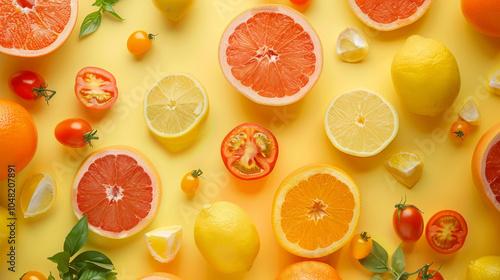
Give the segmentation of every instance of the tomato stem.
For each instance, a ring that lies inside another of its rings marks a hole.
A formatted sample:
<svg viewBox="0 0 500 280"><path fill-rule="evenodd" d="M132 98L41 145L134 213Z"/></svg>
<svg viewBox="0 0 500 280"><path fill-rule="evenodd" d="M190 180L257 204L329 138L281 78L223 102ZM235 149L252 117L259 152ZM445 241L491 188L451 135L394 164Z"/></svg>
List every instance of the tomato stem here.
<svg viewBox="0 0 500 280"><path fill-rule="evenodd" d="M192 170L191 172L191 175L195 178L199 177L203 179L206 179L200 175L204 174L202 173L204 172L200 169L196 170Z"/></svg>
<svg viewBox="0 0 500 280"><path fill-rule="evenodd" d="M33 87L31 92L35 94L35 98L34 101L35 101L41 96L43 96L48 105L49 104L48 102L56 93L56 91L51 90L47 89L48 85L46 83L42 84L41 84L39 88Z"/></svg>
<svg viewBox="0 0 500 280"><path fill-rule="evenodd" d="M84 134L84 143L88 143L90 147L94 147L93 146L91 142L93 140L97 140L100 138L95 136L95 135L97 132L97 130L92 130Z"/></svg>
<svg viewBox="0 0 500 280"><path fill-rule="evenodd" d="M366 232L362 232L360 235L360 236L363 240L367 241L372 237Z"/></svg>
<svg viewBox="0 0 500 280"><path fill-rule="evenodd" d="M429 267L434 263L432 262L431 264L427 264L421 267L418 271L422 273L422 275L418 275L419 278L424 280L433 279L434 275L441 269L442 265L434 272L431 274L428 273L428 271Z"/></svg>
<svg viewBox="0 0 500 280"><path fill-rule="evenodd" d="M395 205L395 209L396 207L398 210L398 225L400 222L400 217L402 210L403 210L408 207L412 207L416 209L421 213L423 214L425 212L422 212L419 208L414 205L410 204L406 204L406 195L403 202L403 197L401 197L401 199L399 203Z"/></svg>
<svg viewBox="0 0 500 280"><path fill-rule="evenodd" d="M158 34L159 33L155 34L149 33L148 36L149 39L153 41L154 41L156 37Z"/></svg>
<svg viewBox="0 0 500 280"><path fill-rule="evenodd" d="M463 139L464 141L463 136L465 136L464 132L462 130L458 130L460 131L454 132L452 133L456 134L456 138L458 138L462 140L463 142Z"/></svg>

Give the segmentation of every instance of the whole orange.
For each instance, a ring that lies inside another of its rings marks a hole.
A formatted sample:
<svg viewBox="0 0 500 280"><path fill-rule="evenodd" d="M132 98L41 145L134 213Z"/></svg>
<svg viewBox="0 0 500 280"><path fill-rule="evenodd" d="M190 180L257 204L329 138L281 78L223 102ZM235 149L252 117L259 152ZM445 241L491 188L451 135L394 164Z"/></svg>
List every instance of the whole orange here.
<svg viewBox="0 0 500 280"><path fill-rule="evenodd" d="M321 262L313 261L305 261L292 264L283 269L278 275L275 280L302 280L306 279L323 280L343 280L337 273L335 269L329 265Z"/></svg>
<svg viewBox="0 0 500 280"><path fill-rule="evenodd" d="M22 171L29 163L35 154L37 148L38 136L36 127L33 119L28 111L20 105L12 101L6 99L0 98L0 180L6 179L8 175L8 166L13 164L16 173Z"/></svg>
<svg viewBox="0 0 500 280"><path fill-rule="evenodd" d="M500 0L461 0L462 11L464 15L467 20L476 30L485 35L495 37L500 37Z"/></svg>

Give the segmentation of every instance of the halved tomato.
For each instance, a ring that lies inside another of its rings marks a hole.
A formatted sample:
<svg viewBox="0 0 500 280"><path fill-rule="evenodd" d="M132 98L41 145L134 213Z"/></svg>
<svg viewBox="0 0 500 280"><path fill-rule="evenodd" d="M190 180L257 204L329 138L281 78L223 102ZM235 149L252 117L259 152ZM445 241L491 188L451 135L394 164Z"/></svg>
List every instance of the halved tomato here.
<svg viewBox="0 0 500 280"><path fill-rule="evenodd" d="M430 246L437 252L443 254L449 254L455 252L461 248L465 241L468 231L466 222L462 215L452 210L444 210L437 213L431 217L426 226L426 238Z"/></svg>
<svg viewBox="0 0 500 280"><path fill-rule="evenodd" d="M274 135L267 129L261 125L250 123L244 123L234 128L224 139L221 146L221 153L224 164L230 173L239 178L245 180L252 180L261 178L269 174L274 168L278 155L278 143Z"/></svg>
<svg viewBox="0 0 500 280"><path fill-rule="evenodd" d="M111 73L103 69L95 67L86 67L79 71L76 78L75 88L75 92L78 99L83 105L91 109L98 110L102 110L108 108L113 105L118 97L118 91L115 78Z"/></svg>

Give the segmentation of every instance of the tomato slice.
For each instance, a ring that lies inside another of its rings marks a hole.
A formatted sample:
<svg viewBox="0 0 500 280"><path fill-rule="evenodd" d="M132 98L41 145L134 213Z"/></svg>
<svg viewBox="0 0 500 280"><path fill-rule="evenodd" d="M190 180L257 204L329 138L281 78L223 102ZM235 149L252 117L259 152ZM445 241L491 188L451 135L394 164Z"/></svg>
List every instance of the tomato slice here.
<svg viewBox="0 0 500 280"><path fill-rule="evenodd" d="M461 248L465 241L468 231L466 222L462 215L452 210L443 210L431 217L426 226L426 238L430 246L437 252L443 254L449 254L455 252Z"/></svg>
<svg viewBox="0 0 500 280"><path fill-rule="evenodd" d="M75 88L75 92L78 99L83 105L91 109L98 110L102 110L108 108L114 104L118 96L118 90L116 85L116 81L113 75L107 71L103 69L95 67L86 67L79 71L76 78Z"/></svg>
<svg viewBox="0 0 500 280"><path fill-rule="evenodd" d="M221 153L224 164L230 173L239 178L245 180L252 180L261 178L269 174L273 169L277 159L279 150L277 141L274 135L267 129L261 125L250 123L244 123L233 129L224 139L221 146Z"/></svg>

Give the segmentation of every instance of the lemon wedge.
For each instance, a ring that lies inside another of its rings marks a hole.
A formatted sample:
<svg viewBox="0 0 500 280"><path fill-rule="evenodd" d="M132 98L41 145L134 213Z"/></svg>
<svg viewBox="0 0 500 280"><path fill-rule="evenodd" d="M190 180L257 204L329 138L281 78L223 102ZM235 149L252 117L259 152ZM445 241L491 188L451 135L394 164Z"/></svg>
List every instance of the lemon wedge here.
<svg viewBox="0 0 500 280"><path fill-rule="evenodd" d="M162 263L167 263L172 261L176 256L181 246L182 240L182 226L172 226L170 227L161 227L154 230L150 232L146 233L146 243L149 250L152 256L158 261Z"/></svg>
<svg viewBox="0 0 500 280"><path fill-rule="evenodd" d="M36 216L45 212L52 206L56 196L56 184L54 178L50 174L43 172L38 172L31 175L25 182L21 190L20 201L20 205L25 218Z"/></svg>
<svg viewBox="0 0 500 280"><path fill-rule="evenodd" d="M144 112L147 125L154 134L159 137L168 140L183 138L196 134L200 125L206 118L208 110L208 98L205 89L197 79L190 75L177 73L168 75L161 78L149 89L145 96Z"/></svg>
<svg viewBox="0 0 500 280"><path fill-rule="evenodd" d="M489 85L493 92L499 95L500 95L500 71L496 71L498 72L494 73L490 81L490 83Z"/></svg>
<svg viewBox="0 0 500 280"><path fill-rule="evenodd" d="M407 152L399 152L399 153L392 155L389 159L385 164L388 171L400 182L409 188L411 188L418 182L422 175L424 166L422 161L414 154Z"/></svg>
<svg viewBox="0 0 500 280"><path fill-rule="evenodd" d="M380 152L391 143L397 133L399 126L399 121L397 113L393 106L386 100L378 94L365 89L356 89L341 94L333 99L326 112L324 123L326 132L333 145L342 152L359 157L365 157L372 156Z"/></svg>
<svg viewBox="0 0 500 280"><path fill-rule="evenodd" d="M463 102L459 110L459 115L463 120L472 125L477 126L480 124L481 116L479 111L479 107L474 98L470 96L469 95Z"/></svg>
<svg viewBox="0 0 500 280"><path fill-rule="evenodd" d="M348 28L341 32L337 41L337 53L342 60L346 62L356 62L360 61L366 57L369 51L369 46L366 40L361 33L357 30L353 28Z"/></svg>

